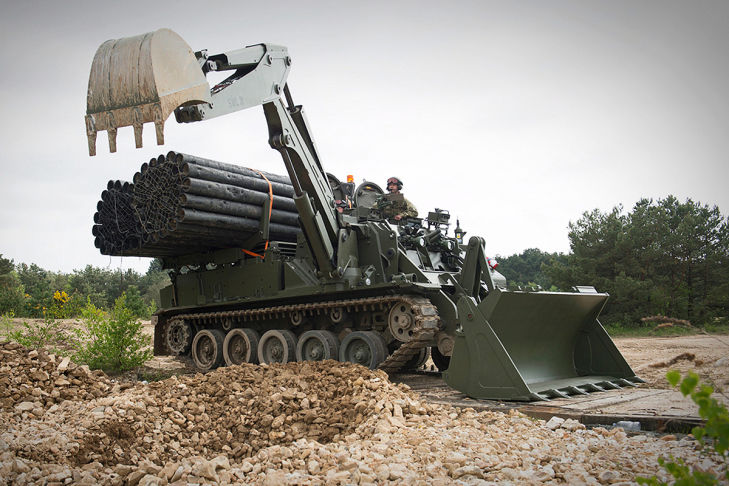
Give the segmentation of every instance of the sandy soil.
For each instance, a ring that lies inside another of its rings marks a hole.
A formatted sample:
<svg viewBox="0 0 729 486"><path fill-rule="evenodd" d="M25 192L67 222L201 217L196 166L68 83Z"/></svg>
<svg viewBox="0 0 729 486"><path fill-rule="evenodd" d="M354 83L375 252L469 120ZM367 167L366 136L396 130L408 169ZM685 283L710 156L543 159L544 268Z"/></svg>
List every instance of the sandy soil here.
<svg viewBox="0 0 729 486"><path fill-rule="evenodd" d="M718 393L729 394L729 335L692 335L691 336L663 337L615 338L615 343L635 372L653 388L671 388L665 378L666 371L677 368L683 375L690 370L696 372L703 380L712 385Z"/></svg>

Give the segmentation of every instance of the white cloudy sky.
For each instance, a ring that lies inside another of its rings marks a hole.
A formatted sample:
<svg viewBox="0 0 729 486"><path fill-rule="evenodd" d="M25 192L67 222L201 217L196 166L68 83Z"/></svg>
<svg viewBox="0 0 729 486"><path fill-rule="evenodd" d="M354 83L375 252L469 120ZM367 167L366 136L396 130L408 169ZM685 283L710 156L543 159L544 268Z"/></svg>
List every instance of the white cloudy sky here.
<svg viewBox="0 0 729 486"><path fill-rule="evenodd" d="M99 138L99 156L88 157L83 119L89 68L96 49L102 41L168 27L179 33L195 49L217 53L264 41L286 45L294 61L289 81L295 101L305 106L326 169L343 179L348 173L380 183L394 173L405 181L404 191L424 215L435 206L449 209L470 233L485 236L489 255L509 255L534 246L546 251L568 252L567 225L587 210L623 204L628 210L640 197L660 198L672 194L729 210L727 155L729 151L729 1L444 1L177 2L44 2L3 0L0 33L5 59L0 82L3 115L0 136L0 253L18 262L35 263L52 270L69 271L90 265L146 271L148 259L101 256L92 244L92 218L99 195L109 179L130 179L141 163L158 154L174 150L280 173L285 171L277 153L268 147L265 123L260 107L198 124L166 123L166 147L156 147L152 129L145 127L145 148L134 149L130 127L119 131L119 153L109 154L104 133Z"/></svg>

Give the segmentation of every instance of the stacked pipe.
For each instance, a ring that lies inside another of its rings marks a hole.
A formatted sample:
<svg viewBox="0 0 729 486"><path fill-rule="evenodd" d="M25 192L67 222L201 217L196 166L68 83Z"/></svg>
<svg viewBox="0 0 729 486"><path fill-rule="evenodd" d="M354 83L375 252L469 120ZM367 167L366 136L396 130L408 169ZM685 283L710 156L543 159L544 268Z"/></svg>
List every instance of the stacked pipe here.
<svg viewBox="0 0 729 486"><path fill-rule="evenodd" d="M133 184L119 183L126 191L107 188L99 203L94 226L95 243L104 255L167 256L225 248L240 247L250 243L251 237L259 231L261 220L270 217L264 206L271 200L269 235L271 240L295 241L299 231L298 216L293 199L293 190L288 177L271 174L185 154L169 152L166 157L162 155L142 165L133 178ZM113 200L115 205L126 205L124 210L112 210L104 199L106 193L106 200ZM117 187L116 180L110 186ZM128 229L123 233L121 227Z"/></svg>
<svg viewBox="0 0 729 486"><path fill-rule="evenodd" d="M95 237L95 246L100 249L102 254L113 254L125 248L139 247L142 240L142 229L131 205L133 190L133 183L117 180L110 180L107 185L107 189L102 192L101 199L97 204L97 211L94 216L94 225L91 232Z"/></svg>

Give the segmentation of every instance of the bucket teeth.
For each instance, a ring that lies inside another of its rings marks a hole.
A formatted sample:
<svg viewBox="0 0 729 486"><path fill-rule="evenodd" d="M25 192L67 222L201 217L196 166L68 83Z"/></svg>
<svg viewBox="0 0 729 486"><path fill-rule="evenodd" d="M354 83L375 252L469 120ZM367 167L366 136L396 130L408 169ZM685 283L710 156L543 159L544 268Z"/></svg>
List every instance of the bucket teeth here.
<svg viewBox="0 0 729 486"><path fill-rule="evenodd" d="M132 123L134 131L135 143L136 148L142 148L142 139L143 123L143 119L141 111L138 107L134 107L133 112L133 123Z"/></svg>
<svg viewBox="0 0 729 486"><path fill-rule="evenodd" d="M115 153L117 149L116 139L117 137L117 125L115 121L115 118L112 112L108 112L106 115L107 129L108 141L109 145L109 149L111 153Z"/></svg>
<svg viewBox="0 0 729 486"><path fill-rule="evenodd" d="M588 391L589 392L600 392L605 391L605 389L597 384L593 383L587 383L581 387Z"/></svg>
<svg viewBox="0 0 729 486"><path fill-rule="evenodd" d="M107 130L109 146L109 149L111 153L115 153L117 150L116 137L117 139L117 129L115 128L108 128Z"/></svg>
<svg viewBox="0 0 729 486"><path fill-rule="evenodd" d="M155 121L156 139L158 145L164 145L164 121Z"/></svg>
<svg viewBox="0 0 729 486"><path fill-rule="evenodd" d="M614 380L614 382L619 384L625 387L636 387L637 385L623 378L619 378L619 379Z"/></svg>
<svg viewBox="0 0 729 486"><path fill-rule="evenodd" d="M541 393L543 393L549 395L553 398L569 398L569 395L566 394L559 390L555 389L548 389Z"/></svg>
<svg viewBox="0 0 729 486"><path fill-rule="evenodd" d="M176 108L212 102L209 85L191 48L175 33L166 28L154 32L105 42L99 47L93 61L88 85L86 126L90 155L96 155L96 134L104 130L108 131L110 152L116 152L116 129L127 126L133 126L136 148L142 148L143 124L152 122L155 126L156 138L159 145L164 145L164 122Z"/></svg>
<svg viewBox="0 0 729 486"><path fill-rule="evenodd" d="M96 155L96 143L97 131L95 127L95 121L93 115L87 115L85 118L86 126L86 130L88 142L89 155L92 156Z"/></svg>
<svg viewBox="0 0 729 486"><path fill-rule="evenodd" d="M142 136L143 126L144 125L141 124L137 125L133 125L135 141L135 147L138 148L142 148L143 144L142 143Z"/></svg>
<svg viewBox="0 0 729 486"><path fill-rule="evenodd" d="M615 389L619 389L622 388L618 385L609 381L602 381L604 382L600 382L596 385L598 385L604 389L609 390Z"/></svg>

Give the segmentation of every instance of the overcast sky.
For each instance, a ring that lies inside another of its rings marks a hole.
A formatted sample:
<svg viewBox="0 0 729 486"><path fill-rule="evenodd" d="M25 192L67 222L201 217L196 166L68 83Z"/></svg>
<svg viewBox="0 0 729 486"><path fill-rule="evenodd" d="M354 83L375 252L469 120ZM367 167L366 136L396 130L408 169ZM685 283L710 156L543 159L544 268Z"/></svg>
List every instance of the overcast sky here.
<svg viewBox="0 0 729 486"><path fill-rule="evenodd" d="M5 59L0 82L3 115L0 136L0 253L9 258L65 273L90 265L146 271L149 259L101 256L94 247L91 228L97 200L109 179L129 180L148 158L173 150L278 173L285 173L279 154L269 148L263 110L256 108L197 124L177 125L172 117L166 125L166 146L156 147L152 126L145 126L144 148L135 150L131 128L120 129L117 154L109 154L105 133L99 136L97 157L88 157L84 123L89 68L97 47L107 39L136 35L163 27L174 29L196 50L207 49L212 54L264 41L288 46L293 62L289 83L295 102L305 107L325 169L342 179L348 174L382 184L390 174L404 179L404 192L424 216L435 207L450 209L470 235L485 236L488 254L507 256L535 246L545 251L569 252L568 224L595 207L605 211L620 203L628 210L642 197L658 199L670 194L729 210L729 79L729 1L468 1L150 2L12 2L3 0L0 31Z"/></svg>

